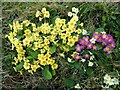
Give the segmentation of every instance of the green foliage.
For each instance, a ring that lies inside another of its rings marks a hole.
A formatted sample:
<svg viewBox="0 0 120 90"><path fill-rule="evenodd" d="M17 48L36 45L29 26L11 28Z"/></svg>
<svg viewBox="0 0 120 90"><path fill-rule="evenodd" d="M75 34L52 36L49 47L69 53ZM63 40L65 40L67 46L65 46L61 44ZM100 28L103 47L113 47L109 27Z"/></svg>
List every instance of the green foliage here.
<svg viewBox="0 0 120 90"><path fill-rule="evenodd" d="M116 43L116 46L111 56L107 56L104 52L100 52L99 56L95 51L94 53L96 58L95 62L97 62L98 66L96 67L90 67L88 68L86 63L82 64L78 62L72 63L71 65L68 61L67 63L67 58L63 59L66 61L62 61L58 55L58 62L59 62L61 66L59 68L56 72L51 70L51 68L47 67L46 68L42 70L42 75L46 80L42 79L39 71L35 74L33 75L25 74L20 77L19 75L13 72L12 64L11 63L13 60L13 55L15 55L14 51L11 51L10 42L5 38L3 38L3 42L2 43L4 47L3 48L3 53L4 57L2 62L3 64L3 70L6 74L3 74L3 83L4 81L3 89L10 89L9 87L17 89L18 85L21 89L21 87L36 89L34 88L42 88L44 89L49 88L57 90L58 89L65 89L67 86L67 89L72 88L77 83L79 83L81 87L86 88L96 88L100 87L103 82L103 76L107 73L113 76L115 76L119 78L120 70L120 30L119 32L120 26L120 6L119 8L120 3L81 3L69 2L63 3L65 2L56 3L58 2L50 3L52 2L42 3L30 3L24 2L26 3L19 2L15 2L9 3L11 2L5 2L7 3L2 3L3 10L2 15L2 29L3 34L5 34L9 33L9 23L12 23L13 20L17 20L21 21L28 18L32 20L33 22L33 16L37 9L39 10L43 7L46 7L49 11L50 9L51 16L59 16L60 14L60 18L65 18L69 21L69 18L67 18L67 12L71 10L72 7L78 7L79 9L79 20L84 23L84 27L87 27L85 28L90 34L95 31L94 30L99 32L104 31L111 34L113 36ZM33 60L33 57L37 58L37 52L31 51L28 54L30 55L26 58ZM55 54L57 48L58 47L54 46L50 49L51 53ZM18 70L22 69L23 65L23 61L15 68ZM56 74L55 78L51 79L52 77ZM54 19L49 21L53 23ZM10 75L8 79L5 76ZM120 89L120 86L115 87L119 89ZM23 37L19 36L19 40ZM74 47L70 49L74 50ZM79 37L82 38L81 34ZM45 81L48 80L52 79L49 81ZM65 7L68 6L67 8ZM10 81L12 82L7 82Z"/></svg>
<svg viewBox="0 0 120 90"><path fill-rule="evenodd" d="M52 79L52 75L50 71L49 70L49 66L47 66L42 70L42 74L45 80L49 80Z"/></svg>
<svg viewBox="0 0 120 90"><path fill-rule="evenodd" d="M56 52L56 46L52 46L51 48L50 46L50 50L51 54L52 54Z"/></svg>
<svg viewBox="0 0 120 90"><path fill-rule="evenodd" d="M19 64L15 67L17 71L21 70L23 66L24 62L20 62L20 64Z"/></svg>

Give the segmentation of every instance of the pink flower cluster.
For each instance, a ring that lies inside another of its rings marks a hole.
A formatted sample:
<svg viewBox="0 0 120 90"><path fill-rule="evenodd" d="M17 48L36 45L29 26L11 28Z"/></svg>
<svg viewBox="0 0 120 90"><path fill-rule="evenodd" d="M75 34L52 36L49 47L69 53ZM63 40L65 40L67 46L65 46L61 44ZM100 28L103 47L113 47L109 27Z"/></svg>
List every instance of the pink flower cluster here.
<svg viewBox="0 0 120 90"><path fill-rule="evenodd" d="M93 37L92 35L92 39L96 40L95 41L95 43L91 42L91 40L89 36L85 36L81 39L78 40L78 44L76 46L76 52L80 52L79 53L84 49L89 49L98 50L98 46L96 45L97 41L98 43L102 43L103 49L106 53L107 51L107 54L111 54L113 49L115 48L115 42L113 38L110 34L101 34L98 32L94 32ZM85 59L89 59L90 58L90 54L87 54L82 56L76 55L75 54L74 59L77 60L82 58L83 56Z"/></svg>

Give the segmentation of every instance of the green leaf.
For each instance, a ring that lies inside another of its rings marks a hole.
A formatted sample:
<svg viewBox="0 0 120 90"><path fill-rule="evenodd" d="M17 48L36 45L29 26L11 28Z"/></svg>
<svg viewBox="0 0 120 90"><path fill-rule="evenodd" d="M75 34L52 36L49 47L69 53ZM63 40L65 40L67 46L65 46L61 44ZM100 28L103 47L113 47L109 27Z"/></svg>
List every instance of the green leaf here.
<svg viewBox="0 0 120 90"><path fill-rule="evenodd" d="M17 71L21 70L23 66L24 62L19 62L21 63L17 65L16 68Z"/></svg>
<svg viewBox="0 0 120 90"><path fill-rule="evenodd" d="M86 71L87 75L91 78L94 76L94 72L92 68L87 68Z"/></svg>
<svg viewBox="0 0 120 90"><path fill-rule="evenodd" d="M95 31L100 33L104 31L104 28L97 28Z"/></svg>
<svg viewBox="0 0 120 90"><path fill-rule="evenodd" d="M30 49L29 54L31 57L32 58L33 57L35 59L39 58L38 57L38 53L40 52L31 50ZM30 57L29 56L29 58L30 58Z"/></svg>
<svg viewBox="0 0 120 90"><path fill-rule="evenodd" d="M56 71L54 70L51 71L53 77L54 76L56 75Z"/></svg>
<svg viewBox="0 0 120 90"><path fill-rule="evenodd" d="M51 48L50 46L50 50L51 54L52 54L56 52L56 46L52 46Z"/></svg>
<svg viewBox="0 0 120 90"><path fill-rule="evenodd" d="M25 58L30 59L35 59L31 56L28 56Z"/></svg>
<svg viewBox="0 0 120 90"><path fill-rule="evenodd" d="M70 79L66 79L65 78L64 83L67 87L73 87L75 83L74 82L74 81Z"/></svg>
<svg viewBox="0 0 120 90"><path fill-rule="evenodd" d="M48 67L44 67L46 68L42 70L42 74L45 80L49 80L52 79L52 74L50 72Z"/></svg>

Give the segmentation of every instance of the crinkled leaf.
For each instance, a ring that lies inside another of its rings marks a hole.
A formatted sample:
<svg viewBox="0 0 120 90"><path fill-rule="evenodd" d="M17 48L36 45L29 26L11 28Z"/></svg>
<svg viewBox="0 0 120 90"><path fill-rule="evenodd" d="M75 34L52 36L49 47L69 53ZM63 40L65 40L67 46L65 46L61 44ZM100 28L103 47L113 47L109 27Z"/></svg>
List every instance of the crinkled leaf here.
<svg viewBox="0 0 120 90"><path fill-rule="evenodd" d="M56 46L52 46L51 48L50 46L50 50L51 54L52 54L56 52Z"/></svg>
<svg viewBox="0 0 120 90"><path fill-rule="evenodd" d="M42 70L42 74L45 80L49 80L52 79L52 74L50 72L48 67L44 67L46 68Z"/></svg>
<svg viewBox="0 0 120 90"><path fill-rule="evenodd" d="M19 62L21 63L17 65L16 68L17 71L21 70L23 66L24 62Z"/></svg>

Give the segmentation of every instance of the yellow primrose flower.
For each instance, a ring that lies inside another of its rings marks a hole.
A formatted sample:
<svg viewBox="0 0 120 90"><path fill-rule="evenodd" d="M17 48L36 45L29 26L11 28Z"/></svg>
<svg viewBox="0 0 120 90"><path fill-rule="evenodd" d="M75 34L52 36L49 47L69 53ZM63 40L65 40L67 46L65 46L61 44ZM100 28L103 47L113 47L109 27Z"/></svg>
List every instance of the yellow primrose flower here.
<svg viewBox="0 0 120 90"><path fill-rule="evenodd" d="M31 65L31 67L32 71L36 72L37 67L35 66L37 65Z"/></svg>
<svg viewBox="0 0 120 90"><path fill-rule="evenodd" d="M47 64L53 65L55 62L55 60L49 58L47 61Z"/></svg>
<svg viewBox="0 0 120 90"><path fill-rule="evenodd" d="M74 41L73 40L69 40L67 44L72 47L74 45Z"/></svg>
<svg viewBox="0 0 120 90"><path fill-rule="evenodd" d="M23 66L25 69L25 70L30 69L30 63L25 62Z"/></svg>
<svg viewBox="0 0 120 90"><path fill-rule="evenodd" d="M23 41L23 45L25 46L30 44L30 40L27 38L26 37Z"/></svg>
<svg viewBox="0 0 120 90"><path fill-rule="evenodd" d="M44 14L44 17L49 18L50 16L49 10L48 12L47 10Z"/></svg>
<svg viewBox="0 0 120 90"><path fill-rule="evenodd" d="M42 8L41 12L44 13L46 12L46 8Z"/></svg>
<svg viewBox="0 0 120 90"><path fill-rule="evenodd" d="M76 54L80 54L77 52L72 52L74 53L70 56L74 57Z"/></svg>
<svg viewBox="0 0 120 90"><path fill-rule="evenodd" d="M17 48L16 51L20 54L25 54L25 50L24 50L21 48Z"/></svg>
<svg viewBox="0 0 120 90"><path fill-rule="evenodd" d="M47 52L47 54L45 54L45 56L47 59L51 57L50 53Z"/></svg>
<svg viewBox="0 0 120 90"><path fill-rule="evenodd" d="M16 47L19 43L19 40L16 38L14 38L14 41L13 43Z"/></svg>
<svg viewBox="0 0 120 90"><path fill-rule="evenodd" d="M33 74L33 71L32 70L28 70L29 73Z"/></svg>
<svg viewBox="0 0 120 90"><path fill-rule="evenodd" d="M65 19L61 19L62 24L65 24L66 20Z"/></svg>
<svg viewBox="0 0 120 90"><path fill-rule="evenodd" d="M13 27L11 24L10 24L9 25L11 31Z"/></svg>
<svg viewBox="0 0 120 90"><path fill-rule="evenodd" d="M29 60L28 59L24 57L24 59L23 57L24 62L29 63L31 61Z"/></svg>
<svg viewBox="0 0 120 90"><path fill-rule="evenodd" d="M82 33L82 30L80 29L76 30L75 32L78 34Z"/></svg>
<svg viewBox="0 0 120 90"><path fill-rule="evenodd" d="M17 57L19 61L20 63L23 58L23 55L19 54L17 54Z"/></svg>
<svg viewBox="0 0 120 90"><path fill-rule="evenodd" d="M44 54L38 54L38 59L44 61L46 61L46 58Z"/></svg>
<svg viewBox="0 0 120 90"><path fill-rule="evenodd" d="M35 64L36 68L39 68L40 66L38 61L34 61L34 66Z"/></svg>
<svg viewBox="0 0 120 90"><path fill-rule="evenodd" d="M47 65L46 59L45 61L42 60L40 64L44 66Z"/></svg>
<svg viewBox="0 0 120 90"><path fill-rule="evenodd" d="M39 17L41 15L40 11L37 10L36 15L34 16Z"/></svg>
<svg viewBox="0 0 120 90"><path fill-rule="evenodd" d="M63 46L63 48L67 53L69 50L69 46L65 45L67 46Z"/></svg>
<svg viewBox="0 0 120 90"><path fill-rule="evenodd" d="M83 27L84 24L82 23L78 24Z"/></svg>
<svg viewBox="0 0 120 90"><path fill-rule="evenodd" d="M42 54L46 52L46 50L44 49L40 49L40 51Z"/></svg>
<svg viewBox="0 0 120 90"><path fill-rule="evenodd" d="M64 31L68 28L67 27L66 25L63 25L62 28Z"/></svg>
<svg viewBox="0 0 120 90"><path fill-rule="evenodd" d="M40 17L39 16L39 21L42 21L44 19Z"/></svg>
<svg viewBox="0 0 120 90"><path fill-rule="evenodd" d="M58 64L55 64L51 65L51 67L53 70L58 68Z"/></svg>
<svg viewBox="0 0 120 90"><path fill-rule="evenodd" d="M63 39L62 42L64 44L66 44L66 39Z"/></svg>
<svg viewBox="0 0 120 90"><path fill-rule="evenodd" d="M73 36L72 40L73 38L73 41L76 41L74 42L78 41L78 36Z"/></svg>
<svg viewBox="0 0 120 90"><path fill-rule="evenodd" d="M24 19L23 24L25 24L25 26L27 26L31 23L30 22L29 20L25 20Z"/></svg>
<svg viewBox="0 0 120 90"><path fill-rule="evenodd" d="M17 71L21 74L19 75L23 75L23 70Z"/></svg>

